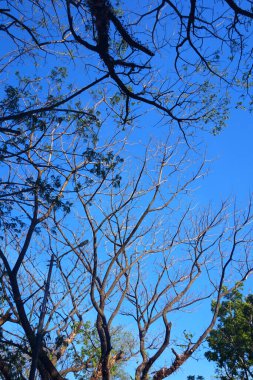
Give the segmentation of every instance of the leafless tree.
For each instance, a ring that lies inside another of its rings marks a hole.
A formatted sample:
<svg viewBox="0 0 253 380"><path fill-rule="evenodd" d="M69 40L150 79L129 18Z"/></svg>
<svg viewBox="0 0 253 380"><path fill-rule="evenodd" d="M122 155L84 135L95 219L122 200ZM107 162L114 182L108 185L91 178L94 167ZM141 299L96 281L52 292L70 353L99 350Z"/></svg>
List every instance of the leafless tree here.
<svg viewBox="0 0 253 380"><path fill-rule="evenodd" d="M164 0L125 6L104 0L5 1L0 7L0 32L3 39L3 52L0 57L1 98L0 103L0 221L1 297L3 302L0 317L0 376L4 379L34 379L36 370L41 379L63 379L72 374L93 380L117 378L116 371L134 357L138 363L135 372L135 380L163 379L176 371L198 348L214 325L223 296L249 276L252 270L252 204L250 200L247 212L240 212L227 201L218 208L196 206L190 195L194 185L203 174L204 161L194 164L194 152L189 149L193 128L206 127L219 132L228 117L229 88L239 90L238 108L251 98L252 49L250 44L252 11L250 2L218 1L211 4L204 1L175 2ZM167 137L169 127L181 130L179 140L173 133L161 142L132 147L128 137L140 114L155 113L154 120L165 120ZM177 341L174 326L178 313L209 305L211 299L216 300L216 307L210 319L198 334L185 330Z"/></svg>
<svg viewBox="0 0 253 380"><path fill-rule="evenodd" d="M10 209L2 213L3 243L0 253L2 262L2 290L5 302L1 315L2 331L1 342L21 352L26 361L27 376L34 350L38 348L36 336L41 313L50 256L55 258L44 313L44 322L39 331L44 336L38 351L37 366L41 379L62 379L72 373L84 373L91 379L112 379L114 368L136 356L137 363L135 379L164 379L177 370L198 348L214 325L222 297L252 272L252 258L251 253L252 237L250 224L252 220L251 202L245 214L232 210L226 201L216 212L210 208L198 210L188 201L194 184L202 176L204 162L189 171L189 163L192 153L183 143L169 137L166 144L150 145L135 158L129 158L132 147L117 135L101 145L96 140L85 149L83 136L76 134L76 125L71 119L56 130L53 125L45 132L33 132L26 137L35 148L5 159L5 174L17 187L16 191L5 192L5 203ZM179 341L175 341L173 322L180 310L191 310L192 306L214 298L218 304L210 320L198 335L184 332ZM2 357L0 372L4 379L8 379L8 362ZM163 355L170 356L171 350L174 357L167 367L158 360ZM126 333L130 335L126 347L114 343ZM118 329L121 324L132 327L129 331L122 332ZM17 188L30 190L19 192ZM81 343L83 352L78 349ZM7 187L2 183L3 191Z"/></svg>

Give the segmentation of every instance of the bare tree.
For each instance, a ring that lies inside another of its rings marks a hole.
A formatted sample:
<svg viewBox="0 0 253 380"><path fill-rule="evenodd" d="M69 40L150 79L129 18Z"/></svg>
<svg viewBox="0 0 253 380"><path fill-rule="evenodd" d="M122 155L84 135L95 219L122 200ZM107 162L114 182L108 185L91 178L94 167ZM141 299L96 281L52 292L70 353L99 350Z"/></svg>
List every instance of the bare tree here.
<svg viewBox="0 0 253 380"><path fill-rule="evenodd" d="M192 130L206 125L215 131L221 130L228 116L229 89L240 90L239 108L251 97L252 48L249 42L252 12L247 3L239 5L232 1L217 1L220 6L193 1L181 2L161 1L126 7L109 1L77 1L73 0L39 1L6 1L0 8L0 31L3 38L3 53L0 58L1 93L0 110L0 224L1 294L2 304L0 318L0 376L4 379L33 379L37 370L41 379L63 379L73 375L94 380L124 377L122 367L134 357L137 362L135 380L163 379L176 371L198 348L215 324L220 303L225 294L247 278L252 270L252 219L251 200L244 214L225 201L217 210L211 207L197 209L189 196L194 185L203 174L204 161L194 165L194 152L189 149ZM139 115L155 111L154 121L162 120L174 130L180 129L181 136L178 140L173 133L156 145L152 142L134 149L131 145L131 129ZM197 335L187 331L176 341L174 321L180 311L191 311L193 305L200 305L214 298L217 305L210 319Z"/></svg>
<svg viewBox="0 0 253 380"><path fill-rule="evenodd" d="M170 136L166 143L156 147L151 145L133 161L128 157L126 141L117 135L101 145L97 139L86 140L76 133L76 120L63 121L60 128L55 129L54 123L44 132L32 132L27 137L33 148L5 159L5 173L15 188L5 194L2 224L4 244L0 252L2 263L2 287L5 303L2 313L2 342L21 352L28 366L36 349L38 353L37 368L42 379L62 379L72 373L83 373L91 379L112 379L115 370L134 356L139 363L136 369L136 379L163 379L176 371L198 348L214 325L225 285L230 290L245 279L252 272L252 258L250 254L252 239L250 223L252 219L251 202L245 215L233 210L224 202L216 212L210 208L200 211L191 206L188 196L194 183L202 176L204 162L189 171L189 160L193 153ZM173 320L180 310L187 310L206 299L214 299L218 302L214 313L198 336L183 333L179 342L175 342ZM40 330L43 338L39 347L36 337L44 294L49 260L52 255L55 257L46 305L44 322ZM161 368L159 358L165 354L170 356L171 349L174 356L170 365ZM132 325L131 330L119 331L119 324ZM125 341L124 334L129 334L128 345L118 344L117 339ZM8 367L8 360L3 358L2 377ZM200 292L197 285L204 283L206 287ZM178 353L177 345L182 347ZM2 183L3 191L7 187Z"/></svg>

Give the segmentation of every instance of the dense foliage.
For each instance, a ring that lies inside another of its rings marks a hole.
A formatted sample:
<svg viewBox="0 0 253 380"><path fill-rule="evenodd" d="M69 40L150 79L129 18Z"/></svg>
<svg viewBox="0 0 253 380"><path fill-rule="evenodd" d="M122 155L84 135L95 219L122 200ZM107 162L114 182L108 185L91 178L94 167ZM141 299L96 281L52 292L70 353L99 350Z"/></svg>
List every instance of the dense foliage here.
<svg viewBox="0 0 253 380"><path fill-rule="evenodd" d="M224 379L253 379L253 297L251 294L245 297L237 290L236 290L226 296L226 300L222 302L219 312L217 326L210 334L207 340L209 345L210 350L205 353L208 360L211 360L217 363L219 378Z"/></svg>

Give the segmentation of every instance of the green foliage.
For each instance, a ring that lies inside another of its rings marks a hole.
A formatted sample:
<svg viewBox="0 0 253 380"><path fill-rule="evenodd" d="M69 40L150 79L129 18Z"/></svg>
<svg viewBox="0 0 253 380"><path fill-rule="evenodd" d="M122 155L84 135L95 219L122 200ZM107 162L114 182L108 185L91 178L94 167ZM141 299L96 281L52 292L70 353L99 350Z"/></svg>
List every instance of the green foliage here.
<svg viewBox="0 0 253 380"><path fill-rule="evenodd" d="M217 372L221 379L231 379L235 380L244 379L253 379L253 295L249 294L245 299L239 290L234 290L233 292L227 295L226 300L222 303L220 308L217 328L212 331L207 339L210 350L205 353L206 358L210 361L215 361L217 364Z"/></svg>
<svg viewBox="0 0 253 380"><path fill-rule="evenodd" d="M83 154L86 159L88 164L87 168L91 174L95 174L99 179L105 180L109 173L113 171L117 165L123 162L123 159L116 155L116 156L110 151L105 154L97 153L93 149L87 148ZM120 187L121 176L117 174L110 179L112 183L113 187Z"/></svg>
<svg viewBox="0 0 253 380"><path fill-rule="evenodd" d="M25 371L27 362L27 356L23 353L26 349L27 341L23 340L21 347L23 347L24 351L21 350L20 347L14 347L16 346L11 344L13 343L11 339L6 340L6 335L5 337L4 329L0 326L0 353L1 359L5 364L8 369L8 372L12 380L23 380L26 378L22 375ZM0 318L4 312L4 308L6 307L7 303L3 292L0 286ZM5 379L0 373L0 379ZM2 275L0 271L0 276Z"/></svg>
<svg viewBox="0 0 253 380"><path fill-rule="evenodd" d="M81 380L85 379L85 380L89 379L93 372L98 366L101 354L100 341L96 327L92 325L90 321L86 321L78 331L78 338L76 342L76 346L73 352L73 357L75 365L79 366L86 362L86 367L75 375L76 379ZM124 330L119 326L118 328L114 328L111 333L112 339L112 346L113 348L111 354L112 357L120 352L124 353L122 361L119 361L114 364L111 369L111 373L112 379L123 380L128 379L128 375L124 370L124 358L131 357L130 352L133 348L135 344L132 334ZM59 345L63 344L59 341Z"/></svg>
<svg viewBox="0 0 253 380"><path fill-rule="evenodd" d="M0 348L1 358L5 363L8 367L8 371L10 376L12 380L24 380L25 378L22 373L27 363L27 359L20 349L18 348L11 347L10 344L6 344L3 338L2 331L0 328ZM3 378L2 378L0 373L0 379L5 379Z"/></svg>
<svg viewBox="0 0 253 380"><path fill-rule="evenodd" d="M17 112L19 109L19 100L20 96L19 89L10 85L6 87L5 88L5 92L6 96L0 103L1 110L2 109L6 109L10 112Z"/></svg>
<svg viewBox="0 0 253 380"><path fill-rule="evenodd" d="M0 231L11 230L15 237L24 229L26 221L23 208L20 217L17 211L17 203L30 209L34 201L34 195L38 197L38 204L44 210L53 205L53 210L61 210L65 215L71 211L73 203L61 194L61 187L69 172L67 167L62 163L61 154L62 146L68 146L70 136L75 136L76 141L75 150L72 154L72 158L81 156L84 160L82 181L76 178L74 191L79 191L85 187L94 185L98 181L103 180L115 188L120 186L121 178L116 169L123 161L119 156L114 154L111 150L107 152L96 149L101 124L99 111L88 108L84 109L82 102L76 99L74 104L69 103L64 112L59 109L48 112L38 112L34 114L26 114L20 117L15 125L14 131L22 132L18 135L11 135L1 141L0 148L0 168L1 172L9 171L10 167L18 173L20 166L26 167L28 161L34 167L23 177L22 182L19 178L7 182L0 178ZM62 99L61 91L62 86L66 86L67 69L63 67L55 67L49 72L48 79L50 86L46 92L39 77L22 77L18 71L15 78L16 85L5 87L3 99L0 104L3 115L20 112L19 105L24 102L28 108L35 103L38 108L44 103L49 107L53 103ZM4 235L0 233L0 240ZM43 94L39 99L38 94ZM38 167L40 172L38 177Z"/></svg>

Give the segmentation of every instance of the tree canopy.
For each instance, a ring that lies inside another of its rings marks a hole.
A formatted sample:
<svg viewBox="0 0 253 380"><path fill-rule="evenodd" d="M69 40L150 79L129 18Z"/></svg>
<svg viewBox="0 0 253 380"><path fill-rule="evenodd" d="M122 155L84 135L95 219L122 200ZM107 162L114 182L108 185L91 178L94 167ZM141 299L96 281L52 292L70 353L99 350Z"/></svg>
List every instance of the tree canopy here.
<svg viewBox="0 0 253 380"><path fill-rule="evenodd" d="M252 273L252 201L250 197L246 210L239 210L234 203L227 200L213 206L194 205L191 194L205 174L205 159L198 147L198 127L217 133L225 125L232 102L237 107L252 107L251 93L252 49L250 44L252 11L250 2L217 1L211 4L204 1L162 1L126 4L118 1L95 0L7 1L1 3L0 13L3 47L0 59L1 88L0 93L0 293L2 301L0 312L0 378L5 379L53 380L74 379L106 380L132 377L136 380L161 380L175 373L198 349L215 325L223 299ZM177 320L182 311L191 311L192 307L208 303L215 298L215 306L199 332L187 331L187 312L183 326L176 330ZM154 124L151 140L146 134L150 124Z"/></svg>
<svg viewBox="0 0 253 380"><path fill-rule="evenodd" d="M207 340L210 350L205 353L208 360L211 360L217 363L218 373L221 379L253 379L253 330L253 296L250 294L245 298L239 290L236 290L227 295L221 305L218 316L218 324L216 328L212 330Z"/></svg>
<svg viewBox="0 0 253 380"><path fill-rule="evenodd" d="M232 1L199 1L193 0L178 2L163 0L155 2L146 1L140 5L136 3L126 5L118 1L112 2L107 0L81 1L75 0L33 1L27 0L23 2L7 0L3 2L0 12L2 26L1 31L5 47L1 62L2 83L6 82L4 74L7 69L16 73L17 62L24 62L28 69L22 68L22 77L27 75L35 65L38 74L36 82L32 77L31 83L42 86L45 94L50 92L50 100L45 96L36 97L31 104L23 103L19 110L14 108L0 117L0 121L6 123L2 127L2 131L15 133L16 121L21 117L34 115L65 107L69 102L101 84L107 90L103 92L104 101L114 93L123 98L120 110L117 114L118 120L125 124L131 123L133 116L131 110L137 102L156 109L170 122L175 121L184 135L188 136L192 131L192 127L203 126L219 131L225 123L231 98L228 92L229 88L239 91L239 97L235 105L239 107L252 106L252 98L250 94L252 68L251 25L253 15L250 2L244 1L239 5ZM48 72L45 68L54 66L59 62L78 74L78 82L73 84L73 76L67 79L60 96L56 96L49 87ZM8 91L18 91L16 86ZM16 80L8 77L13 85ZM28 86L23 84L20 90Z"/></svg>

